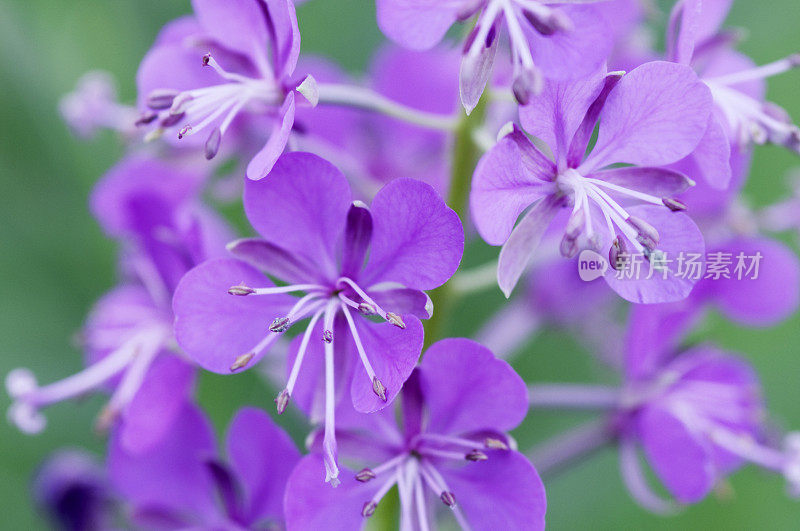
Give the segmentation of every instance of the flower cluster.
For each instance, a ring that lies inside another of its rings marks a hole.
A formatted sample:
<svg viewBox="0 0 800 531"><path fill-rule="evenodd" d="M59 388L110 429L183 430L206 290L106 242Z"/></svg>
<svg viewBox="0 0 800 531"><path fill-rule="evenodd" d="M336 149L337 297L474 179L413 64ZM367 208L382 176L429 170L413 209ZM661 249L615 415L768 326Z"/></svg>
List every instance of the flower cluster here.
<svg viewBox="0 0 800 531"><path fill-rule="evenodd" d="M774 233L799 227L797 197L759 210L750 207L741 195L755 144L772 143L800 154L800 131L781 108L765 99L765 79L800 65L797 54L760 67L736 50L738 34L723 27L731 1L677 0L668 19L665 52L644 46L633 36L654 26L640 0L376 0L377 24L390 40L360 82L325 58L301 55L298 19L293 0L192 0L193 14L166 24L139 65L135 106L117 102L113 80L105 73L88 73L62 102L61 113L76 134L86 138L105 128L118 132L128 153L95 187L89 207L106 234L119 243L119 283L97 302L80 335L87 366L79 373L42 386L28 368L15 369L6 376L10 421L29 435L45 430L47 406L95 392L110 395L94 426L110 441L104 465L74 451L53 456L37 479L37 497L64 526L92 530L122 518L132 526L159 529L361 529L370 517L396 520L401 529L431 529L449 519L464 529L544 529L546 502L542 479L608 444L618 448L621 476L633 497L649 511L668 512L701 500L734 470L748 462L785 477L791 495L800 495L800 434L771 431L758 377L745 358L708 343L685 343L712 307L740 326L772 326L795 312L800 301L800 260ZM617 385L525 382L508 363L546 325L573 332L594 356L618 375ZM222 453L194 385L202 370L232 376L256 367L271 389L275 414L308 418L304 450L263 410L244 406L231 420ZM534 448L521 448L509 433L539 408L590 410L597 418ZM499 287L508 300L469 338L448 338L449 326L467 311L460 297ZM500 247L497 260L473 270L460 269L463 256L482 244ZM218 207L239 201L253 233L239 235ZM460 53L448 35L455 24L467 28ZM669 496L650 488L643 463L647 462Z"/></svg>

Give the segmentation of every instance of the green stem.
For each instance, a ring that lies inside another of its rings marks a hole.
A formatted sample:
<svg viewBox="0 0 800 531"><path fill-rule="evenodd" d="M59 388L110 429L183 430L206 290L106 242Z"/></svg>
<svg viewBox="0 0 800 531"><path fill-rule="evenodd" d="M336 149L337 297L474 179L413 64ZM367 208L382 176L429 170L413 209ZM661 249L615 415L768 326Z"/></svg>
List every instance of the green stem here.
<svg viewBox="0 0 800 531"><path fill-rule="evenodd" d="M466 231L467 207L472 176L480 155L481 151L474 141L473 133L482 125L486 110L485 98L483 98L471 114L462 118L455 132L450 188L447 203L459 216ZM452 283L449 282L432 291L430 295L433 303L434 311L433 317L425 323L425 347L445 337L457 294L453 289Z"/></svg>

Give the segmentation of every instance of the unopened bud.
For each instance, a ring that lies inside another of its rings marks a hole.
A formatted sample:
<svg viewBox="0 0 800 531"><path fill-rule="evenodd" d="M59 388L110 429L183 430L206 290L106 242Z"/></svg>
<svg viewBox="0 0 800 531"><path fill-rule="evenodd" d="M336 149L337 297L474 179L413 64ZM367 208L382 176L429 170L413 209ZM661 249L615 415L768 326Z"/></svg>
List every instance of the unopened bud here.
<svg viewBox="0 0 800 531"><path fill-rule="evenodd" d="M217 154L220 146L221 140L221 132L219 128L215 128L211 133L206 141L204 149L204 153L206 160L212 160Z"/></svg>
<svg viewBox="0 0 800 531"><path fill-rule="evenodd" d="M453 493L448 491L441 492L440 498L444 504L451 508L455 507L456 503L455 497Z"/></svg>
<svg viewBox="0 0 800 531"><path fill-rule="evenodd" d="M674 212L683 211L687 210L687 206L683 203L675 199L671 198L661 198L664 205Z"/></svg>
<svg viewBox="0 0 800 531"><path fill-rule="evenodd" d="M330 330L326 330L323 332L323 336L322 338L323 342L327 343L331 343L333 340L333 332Z"/></svg>
<svg viewBox="0 0 800 531"><path fill-rule="evenodd" d="M491 449L508 450L509 448L507 444L501 440L496 438L486 438L484 442L485 446Z"/></svg>
<svg viewBox="0 0 800 531"><path fill-rule="evenodd" d="M386 316L388 322L402 329L407 328L404 322L400 316L396 314L391 312L387 312Z"/></svg>
<svg viewBox="0 0 800 531"><path fill-rule="evenodd" d="M368 468L364 468L355 475L355 479L360 482L365 483L377 477L375 473L370 469Z"/></svg>
<svg viewBox="0 0 800 531"><path fill-rule="evenodd" d="M367 518L372 516L375 512L377 505L374 501L370 501L365 503L362 509L361 513L363 517Z"/></svg>
<svg viewBox="0 0 800 531"><path fill-rule="evenodd" d="M230 367L230 371L234 372L244 367L252 360L255 355L252 351L248 353L244 354L237 357L234 362Z"/></svg>
<svg viewBox="0 0 800 531"><path fill-rule="evenodd" d="M386 389L382 382L377 377L373 377L373 391L382 401L387 402Z"/></svg>
<svg viewBox="0 0 800 531"><path fill-rule="evenodd" d="M241 296L246 296L255 293L255 290L243 284L232 286L227 290L230 295Z"/></svg>
<svg viewBox="0 0 800 531"><path fill-rule="evenodd" d="M365 302L363 302L358 305L358 309L361 314L365 316L374 315L376 311L374 306Z"/></svg>
<svg viewBox="0 0 800 531"><path fill-rule="evenodd" d="M473 450L466 454L465 457L466 460L474 462L487 460L488 456L483 452L477 449L473 449Z"/></svg>
<svg viewBox="0 0 800 531"><path fill-rule="evenodd" d="M287 389L283 389L277 396L274 400L276 404L276 408L279 415L283 413L288 405L290 399L290 395Z"/></svg>
<svg viewBox="0 0 800 531"><path fill-rule="evenodd" d="M282 333L286 331L291 327L291 323L288 317L278 317L273 320L269 327L269 331L276 333Z"/></svg>

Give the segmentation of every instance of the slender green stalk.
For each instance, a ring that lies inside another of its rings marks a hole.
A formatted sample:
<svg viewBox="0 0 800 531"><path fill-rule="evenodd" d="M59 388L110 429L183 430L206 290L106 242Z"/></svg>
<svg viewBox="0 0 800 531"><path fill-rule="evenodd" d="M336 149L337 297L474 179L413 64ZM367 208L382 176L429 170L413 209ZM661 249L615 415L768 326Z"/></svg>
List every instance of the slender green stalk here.
<svg viewBox="0 0 800 531"><path fill-rule="evenodd" d="M471 179L476 165L480 157L481 151L474 141L474 133L482 124L486 110L485 97L473 111L471 115L463 117L456 130L453 151L451 180L447 203L459 216L466 229L468 212L468 202ZM434 309L434 316L425 323L425 343L426 347L445 336L458 293L453 289L452 283L448 282L430 293Z"/></svg>

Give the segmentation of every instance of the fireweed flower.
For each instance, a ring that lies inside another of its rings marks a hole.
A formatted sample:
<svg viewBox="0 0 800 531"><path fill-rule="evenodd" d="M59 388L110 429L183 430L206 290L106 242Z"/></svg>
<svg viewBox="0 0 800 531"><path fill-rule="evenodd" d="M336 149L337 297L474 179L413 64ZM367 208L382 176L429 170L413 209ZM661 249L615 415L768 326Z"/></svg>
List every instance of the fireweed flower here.
<svg viewBox="0 0 800 531"><path fill-rule="evenodd" d="M607 28L612 22L605 17L614 15L617 2L591 1L581 3L532 0L459 0L443 2L436 0L377 0L378 25L387 36L402 46L416 50L427 50L440 42L454 22L467 20L477 14L476 25L465 41L460 76L461 101L468 113L474 109L490 76L499 41L499 33L504 26L507 30L513 66L513 93L523 105L542 90L542 76L552 79L564 79L589 74L603 64L612 45L612 32Z"/></svg>
<svg viewBox="0 0 800 531"><path fill-rule="evenodd" d="M685 298L692 289L692 280L678 277L674 261L680 253L703 253L703 237L690 218L681 212L686 207L672 197L690 187L693 181L679 172L658 167L677 161L693 151L705 133L711 106L710 92L687 66L652 61L626 74L600 72L583 80L564 83L548 83L542 96L520 110L521 123L528 133L542 140L552 150L552 160L541 151L516 127L481 159L475 171L470 201L473 218L479 233L488 244L503 245L498 266L498 284L508 297L552 221L565 227L559 250L564 257L573 257L582 249L592 249L609 257L610 266L603 277L624 299L639 303L667 302ZM644 256L660 272L650 278L616 278L615 269L626 269L634 255ZM600 123L598 140L588 155L584 154L598 119ZM528 212L514 228L517 217L530 206ZM569 208L570 214L558 216ZM631 167L618 167L621 162Z"/></svg>
<svg viewBox="0 0 800 531"><path fill-rule="evenodd" d="M268 180L245 183L244 206L248 219L263 239L238 240L228 247L238 259L211 260L193 269L182 279L173 300L177 341L188 355L206 369L220 373L234 372L255 365L280 335L301 320L310 319L306 328L291 344L287 387L275 398L279 413L284 411L291 397L315 420L325 419L326 479L336 484L335 407L348 386L353 404L359 412L373 412L390 404L411 372L421 351L423 331L419 318L429 318L433 309L424 291L442 285L459 266L465 237L459 220L429 185L408 179L394 180L378 193L370 206L353 201L347 180L333 165L312 154L295 152L280 157ZM261 271L288 284L275 286ZM289 293L303 293L298 299Z"/></svg>
<svg viewBox="0 0 800 531"><path fill-rule="evenodd" d="M288 435L272 422L264 412L253 408L242 408L232 419L226 437L227 461L222 459L216 450L215 437L211 424L198 408L186 402L174 420L167 435L156 445L142 453L130 453L115 434L110 443L107 467L111 483L129 508L131 522L148 529L283 529L283 498L285 484L300 455Z"/></svg>
<svg viewBox="0 0 800 531"><path fill-rule="evenodd" d="M390 408L367 415L343 411L338 427L343 453L359 467L357 472L343 471L342 484L336 489L328 489L317 480L317 471L323 458L313 454L304 458L292 473L287 485L285 508L288 529L361 529L388 491L397 484L401 507L400 529L435 529L433 506L447 507L463 529L543 529L546 505L544 488L536 471L527 459L513 449L514 441L505 433L520 423L525 416L527 407L525 384L506 362L496 359L486 347L465 339L446 339L431 346L402 390L402 418L398 421ZM319 449L319 433L311 445Z"/></svg>
<svg viewBox="0 0 800 531"><path fill-rule="evenodd" d="M714 99L715 109L711 116L708 130L692 159L706 179L718 188L724 188L730 179L730 169L725 155L732 150L723 146L728 141L735 151L746 150L755 144L774 143L800 154L800 130L782 108L771 102L765 101L765 79L800 66L800 53L762 66L756 66L751 59L731 48L737 39L735 34L722 32L720 28L732 4L731 0L712 2L697 0L681 0L673 8L667 35L668 49L667 56L669 60L692 66L711 91Z"/></svg>
<svg viewBox="0 0 800 531"><path fill-rule="evenodd" d="M112 495L103 467L89 454L75 450L60 450L49 457L37 471L33 485L33 496L39 506L46 511L52 522L58 529L75 530L92 530L109 528L111 521Z"/></svg>
<svg viewBox="0 0 800 531"><path fill-rule="evenodd" d="M252 180L265 177L285 147L293 124L295 109L294 87L290 82L299 54L300 39L294 7L291 0L193 0L194 17L177 19L165 27L142 62L137 75L140 108L143 112L139 124L154 126L151 136L170 130L179 139L199 138L208 160L216 155L223 137L242 112L257 120L266 120L265 128L271 131L269 139L248 165L247 174Z"/></svg>
<svg viewBox="0 0 800 531"><path fill-rule="evenodd" d="M86 369L59 381L41 387L32 372L22 368L11 371L6 378L6 387L13 401L8 413L9 419L25 433L37 433L44 429L46 420L41 410L50 405L97 391L108 390L112 394L98 419L98 429L104 430L117 420L123 423L121 438L133 449L147 447L163 435L182 400L192 389L194 368L176 352L172 329L171 294L180 278L193 264L213 255L213 248L223 249L230 235L220 220L195 203L203 174L177 169L155 160L133 157L123 161L99 182L92 195L91 209L107 233L124 243L121 265L126 278L122 283L100 299L89 316L82 335L86 351Z"/></svg>

